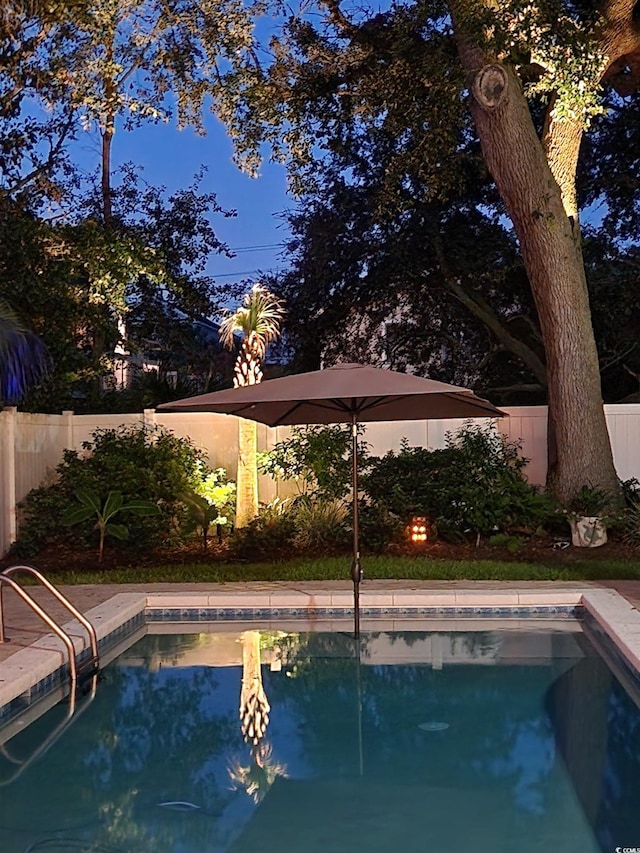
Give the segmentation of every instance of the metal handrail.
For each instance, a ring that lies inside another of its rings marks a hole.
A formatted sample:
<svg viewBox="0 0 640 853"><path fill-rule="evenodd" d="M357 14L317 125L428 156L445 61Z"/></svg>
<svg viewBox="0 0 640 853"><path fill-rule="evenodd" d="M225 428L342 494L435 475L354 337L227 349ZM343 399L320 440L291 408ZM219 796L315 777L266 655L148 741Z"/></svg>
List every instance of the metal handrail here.
<svg viewBox="0 0 640 853"><path fill-rule="evenodd" d="M80 622L88 633L94 665L97 669L99 665L99 659L97 635L94 627L91 623L43 574L33 567L28 565L14 565L0 572L0 644L6 641L4 629L4 613L2 597L3 586L2 579L10 579L11 575L22 572L32 575ZM30 596L31 602L35 603ZM38 615L45 612L41 611Z"/></svg>
<svg viewBox="0 0 640 853"><path fill-rule="evenodd" d="M77 682L77 670L75 648L70 637L30 595L15 581L4 572L0 573L0 596L4 584L8 584L48 626L63 642L66 646L69 658L69 671L71 690L71 694L75 696L75 690ZM2 608L0 603L0 634L4 643L4 628L2 620Z"/></svg>

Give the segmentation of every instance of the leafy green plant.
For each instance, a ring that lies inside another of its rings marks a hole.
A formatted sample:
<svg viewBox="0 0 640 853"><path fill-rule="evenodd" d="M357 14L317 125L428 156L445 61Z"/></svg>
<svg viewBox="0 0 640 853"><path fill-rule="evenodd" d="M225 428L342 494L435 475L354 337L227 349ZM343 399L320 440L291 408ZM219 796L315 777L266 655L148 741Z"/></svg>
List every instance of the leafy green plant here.
<svg viewBox="0 0 640 853"><path fill-rule="evenodd" d="M236 483L228 481L225 469L221 467L205 474L203 478L195 487L195 492L204 498L208 503L217 507L218 513L215 523L222 526L231 526L235 515Z"/></svg>
<svg viewBox="0 0 640 853"><path fill-rule="evenodd" d="M640 548L640 501L626 508L622 519L623 531L623 539L626 543Z"/></svg>
<svg viewBox="0 0 640 853"><path fill-rule="evenodd" d="M184 492L180 497L187 509L187 516L184 523L184 530L190 532L200 529L202 536L203 551L208 551L209 531L212 524L221 524L223 520L218 507L210 502L196 491ZM224 521L226 524L226 517Z"/></svg>
<svg viewBox="0 0 640 853"><path fill-rule="evenodd" d="M368 461L361 476L361 485L368 497L371 504L385 508L399 517L406 523L412 515L426 515L428 507L432 506L433 481L431 477L438 459L437 455L439 451L430 451L421 447L411 447L403 438L399 452L391 451L382 457L372 457Z"/></svg>
<svg viewBox="0 0 640 853"><path fill-rule="evenodd" d="M148 501L140 500L133 500L126 503L121 492L110 491L103 503L100 497L93 491L89 489L78 489L75 493L79 506L69 508L62 516L62 525L71 526L95 517L94 529L99 531L99 563L103 558L105 537L110 536L120 540L126 540L129 535L129 529L125 524L113 522L114 516L130 513L141 516L147 516L158 515L160 511L156 505Z"/></svg>
<svg viewBox="0 0 640 853"><path fill-rule="evenodd" d="M610 514L613 501L612 495L608 491L597 488L589 484L584 486L577 492L573 496L566 506L566 512L575 517L603 517Z"/></svg>
<svg viewBox="0 0 640 853"><path fill-rule="evenodd" d="M271 452L260 454L259 461L260 470L276 479L295 481L300 495L308 495L327 500L340 500L348 494L351 486L352 472L351 460L352 440L351 427L345 425L323 426L292 427L290 438L275 445ZM360 441L358 447L361 462L366 459L368 447L365 441ZM364 426L359 426L360 435L364 432Z"/></svg>
<svg viewBox="0 0 640 853"><path fill-rule="evenodd" d="M260 507L258 515L245 527L234 531L231 541L232 550L241 558L270 555L278 555L291 549L296 530L296 520L297 508L292 501L275 499L272 503Z"/></svg>
<svg viewBox="0 0 640 853"><path fill-rule="evenodd" d="M391 545L402 542L405 538L405 532L406 526L400 517L380 504L360 500L359 514L360 540L364 551L376 553L382 553Z"/></svg>

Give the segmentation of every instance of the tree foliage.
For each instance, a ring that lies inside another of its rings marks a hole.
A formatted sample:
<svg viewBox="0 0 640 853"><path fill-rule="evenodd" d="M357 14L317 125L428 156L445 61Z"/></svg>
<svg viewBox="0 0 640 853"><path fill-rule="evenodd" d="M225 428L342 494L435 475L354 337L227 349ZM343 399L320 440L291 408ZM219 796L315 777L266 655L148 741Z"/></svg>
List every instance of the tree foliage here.
<svg viewBox="0 0 640 853"><path fill-rule="evenodd" d="M139 351L150 342L165 354L187 343L191 353L182 362L183 373L211 385L224 365L214 365L220 348L197 339L192 322L214 313L213 284L203 271L209 253L226 250L212 231L210 215L222 212L213 194L199 191L200 180L166 198L165 190L141 187L130 167L116 177L111 166L111 146L116 130L132 130L147 121L167 121L174 117L179 127L189 125L204 133L204 113L209 109L232 122L227 104L235 87L248 84L257 74L252 13L238 0L192 2L188 0L110 0L98 4L90 0L68 4L15 1L5 5L0 16L0 198L4 247L0 259L0 295L24 307L26 315L51 339L54 368L49 384L32 397L30 406L103 406L102 378L112 372L114 347ZM88 131L98 132L102 142L98 183L87 191L70 168L68 142ZM127 314L131 334L121 334Z"/></svg>
<svg viewBox="0 0 640 853"><path fill-rule="evenodd" d="M336 177L317 194L305 198L289 219L294 234L289 243L290 270L270 282L287 302L286 336L294 351L298 369L317 369L323 361L375 361L402 370L409 368L444 381L471 387L503 404L546 403L546 367L541 332L528 280L513 234L504 226L498 204L477 203L489 193L470 188L444 205L400 199L382 215L376 210L376 174L385 172L385 159L379 151L372 151L368 173L354 186ZM633 245L621 246L609 233L606 223L585 228L584 249L594 327L598 343L604 400L613 403L637 392L640 367L640 305L637 298L637 250ZM621 157L625 156L626 140L614 139Z"/></svg>
<svg viewBox="0 0 640 853"><path fill-rule="evenodd" d="M372 207L384 216L388 205L405 211L432 201L447 205L452 195L461 192L480 152L516 234L535 305L546 358L546 381L556 452L550 459L550 476L558 495L567 497L588 475L613 494L618 486L602 408L600 371L587 294L576 190L576 164L584 131L607 110L601 87L610 86L620 95L628 94L638 83L640 39L633 0L604 0L599 6L555 0L533 4L516 0L498 5L480 0L434 0L397 4L384 11L340 6L339 0L325 0L318 16L290 16L282 35L273 42L274 61L269 74L269 97L278 101L278 116L287 128L284 139L293 158L296 187L312 192L324 190L323 157L342 162L342 179L357 187L367 174L370 146L388 145L385 168L372 192ZM583 441L590 446L589 462L575 459L575 449ZM483 200L475 200L476 209L484 213Z"/></svg>
<svg viewBox="0 0 640 853"><path fill-rule="evenodd" d="M15 203L0 204L0 232L3 248L0 258L0 297L20 307L47 346L53 364L49 377L29 394L24 404L41 411L56 411L62 408L98 408L115 403L95 393L96 380L113 374L113 351L117 344L135 355L152 349L164 371L175 370L186 376L196 375L205 386L215 384L218 374L223 375L228 366L210 341L200 341L192 323L217 311L218 299L213 280L206 274L206 260L212 251L227 251L217 238L210 220L211 214L225 215L212 193L201 191L202 174L190 186L169 195L161 188L146 186L134 168L126 167L113 196L113 217L110 229L102 227L97 210L100 206L99 192L89 190L79 203L75 215L62 222L47 222ZM105 352L97 352L93 344L99 334L106 342ZM156 388L147 402L154 403L163 390Z"/></svg>

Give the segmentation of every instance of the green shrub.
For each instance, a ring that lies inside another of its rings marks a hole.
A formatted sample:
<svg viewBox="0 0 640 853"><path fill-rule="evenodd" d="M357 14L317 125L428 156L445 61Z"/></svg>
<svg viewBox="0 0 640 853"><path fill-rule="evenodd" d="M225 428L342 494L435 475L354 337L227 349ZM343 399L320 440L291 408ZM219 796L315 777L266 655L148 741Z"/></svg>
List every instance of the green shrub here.
<svg viewBox="0 0 640 853"><path fill-rule="evenodd" d="M404 438L399 453L391 451L382 457L373 457L368 460L361 475L360 484L373 505L384 507L407 523L412 515L426 515L426 508L433 503L433 485L432 477L441 451L432 451L419 447L409 447Z"/></svg>
<svg viewBox="0 0 640 853"><path fill-rule="evenodd" d="M384 507L407 523L412 515L423 515L436 525L440 535L450 539L524 529L533 531L547 518L551 508L550 498L527 484L521 471L527 462L519 456L519 444L507 440L491 425L483 427L467 422L456 435L448 434L445 448L433 451L409 447L404 443L399 453L390 452L381 458L369 460L368 469L362 477L362 486L373 503Z"/></svg>
<svg viewBox="0 0 640 853"><path fill-rule="evenodd" d="M260 470L278 480L295 481L300 495L313 494L314 498L329 500L341 500L350 492L352 478L352 465L351 461L352 443L351 426L344 425L324 426L293 427L290 438L275 445L272 451L259 455ZM358 447L361 462L367 457L367 444L360 440ZM359 426L360 433L365 427Z"/></svg>
<svg viewBox="0 0 640 853"><path fill-rule="evenodd" d="M402 519L382 505L377 503L373 504L366 501L361 501L359 515L360 540L361 550L374 553L383 553L390 545L402 542L405 538L405 530L406 526Z"/></svg>
<svg viewBox="0 0 640 853"><path fill-rule="evenodd" d="M77 504L75 495L78 490L89 490L103 497L113 490L121 493L126 503L136 500L148 501L159 506L159 515L137 519L135 535L127 545L133 549L146 549L177 537L184 510L178 495L193 488L202 481L203 462L201 455L188 439L179 438L163 428L137 426L94 431L91 441L83 443L82 452L66 450L56 470L58 477L56 484L41 487L30 492L20 506L22 514L18 540L13 549L14 553L21 557L33 556L46 545L64 542L77 546L92 547L97 539L90 520L76 526L72 531L62 525L62 517Z"/></svg>
<svg viewBox="0 0 640 853"><path fill-rule="evenodd" d="M196 484L195 491L209 503L218 508L218 515L213 522L217 525L230 528L233 524L235 517L236 483L228 481L226 472L224 468L218 468L210 472L205 471L203 466L203 476L201 482Z"/></svg>
<svg viewBox="0 0 640 853"><path fill-rule="evenodd" d="M349 512L347 506L342 502L335 500L314 500L299 503L294 514L295 531L292 542L295 548L306 551L325 554L343 549L351 539L351 526L349 522Z"/></svg>
<svg viewBox="0 0 640 853"><path fill-rule="evenodd" d="M258 515L245 527L235 530L231 537L230 545L233 551L237 556L245 558L262 557L277 557L287 552L292 548L292 544L296 531L296 508L291 501L281 501L277 499L270 504L261 506Z"/></svg>

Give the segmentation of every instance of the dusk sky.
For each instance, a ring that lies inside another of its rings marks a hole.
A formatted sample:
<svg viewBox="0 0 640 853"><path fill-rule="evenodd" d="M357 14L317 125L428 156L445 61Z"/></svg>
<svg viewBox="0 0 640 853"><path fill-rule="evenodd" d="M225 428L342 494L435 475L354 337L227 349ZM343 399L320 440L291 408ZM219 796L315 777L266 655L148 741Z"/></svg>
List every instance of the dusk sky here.
<svg viewBox="0 0 640 853"><path fill-rule="evenodd" d="M165 186L169 192L189 186L202 164L209 169L201 190L215 193L222 208L238 210L235 218L214 215L212 222L216 234L233 249L241 249L235 258L229 260L223 255L213 255L208 265L209 273L217 277L220 284L257 276L257 271L276 271L284 265L279 256L282 250L279 246L286 238L288 230L280 215L286 209L295 206L286 193L285 167L264 161L260 178L254 179L241 172L232 160L233 148L222 125L211 114L207 118L207 136L197 136L191 128L178 131L173 124L148 124L129 132L119 129L114 138L112 159L114 170L127 161L143 167L142 178L152 185ZM86 133L79 137L74 150L74 158L86 171L96 171L99 161L100 140L97 133ZM249 249L256 246L272 248Z"/></svg>

